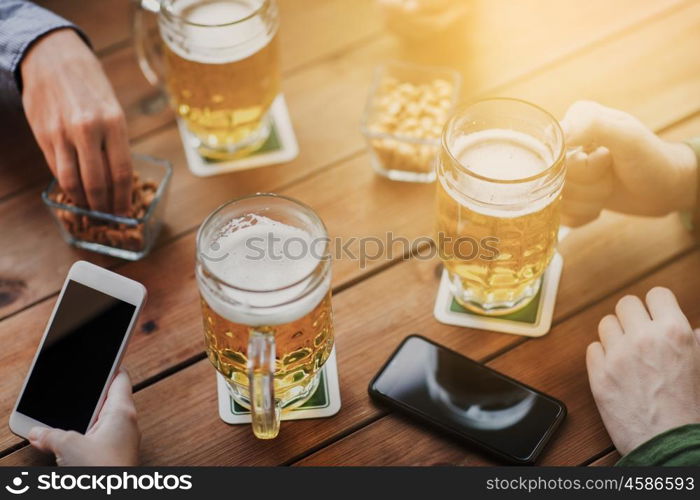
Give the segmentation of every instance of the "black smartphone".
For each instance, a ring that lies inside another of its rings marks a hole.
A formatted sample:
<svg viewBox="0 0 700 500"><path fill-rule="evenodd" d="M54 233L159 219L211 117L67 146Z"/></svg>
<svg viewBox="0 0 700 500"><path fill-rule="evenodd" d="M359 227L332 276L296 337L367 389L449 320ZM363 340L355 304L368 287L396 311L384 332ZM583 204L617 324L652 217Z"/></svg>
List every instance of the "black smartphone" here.
<svg viewBox="0 0 700 500"><path fill-rule="evenodd" d="M533 464L546 444L565 417L567 407L558 400L419 335L410 335L400 345L370 383L369 394L373 399L441 429L471 443L496 456L520 464Z"/></svg>

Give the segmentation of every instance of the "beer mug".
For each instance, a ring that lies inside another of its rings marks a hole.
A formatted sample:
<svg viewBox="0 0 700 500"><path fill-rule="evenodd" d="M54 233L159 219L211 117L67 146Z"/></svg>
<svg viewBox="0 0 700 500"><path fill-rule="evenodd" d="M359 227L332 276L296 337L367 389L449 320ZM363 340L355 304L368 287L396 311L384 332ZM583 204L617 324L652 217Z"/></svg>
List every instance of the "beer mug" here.
<svg viewBox="0 0 700 500"><path fill-rule="evenodd" d="M440 256L449 275L450 290L458 303L468 309L482 314L493 315L507 314L525 307L538 293L543 275L555 251L558 235L560 202L565 173L565 141L558 121L546 111L532 104L516 99L499 98L483 100L459 109L445 125L438 161L437 206L437 239Z"/></svg>
<svg viewBox="0 0 700 500"><path fill-rule="evenodd" d="M312 396L318 385L321 369L331 353L334 343L331 301L331 262L327 232L322 222L310 208L292 199L272 194L255 194L226 203L208 216L199 229L196 241L197 249L196 277L200 293L207 353L210 361L227 382L232 399L251 411L253 433L260 439L275 438L279 432L281 411L299 406Z"/></svg>
<svg viewBox="0 0 700 500"><path fill-rule="evenodd" d="M276 39L279 24L278 9L275 0L143 0L134 17L134 35L139 63L148 80L155 85L164 85L172 107L191 133L192 144L202 156L214 159L232 158L246 154L260 147L269 136L271 127L268 112L279 91L278 46ZM155 56L142 9L157 12L161 55Z"/></svg>

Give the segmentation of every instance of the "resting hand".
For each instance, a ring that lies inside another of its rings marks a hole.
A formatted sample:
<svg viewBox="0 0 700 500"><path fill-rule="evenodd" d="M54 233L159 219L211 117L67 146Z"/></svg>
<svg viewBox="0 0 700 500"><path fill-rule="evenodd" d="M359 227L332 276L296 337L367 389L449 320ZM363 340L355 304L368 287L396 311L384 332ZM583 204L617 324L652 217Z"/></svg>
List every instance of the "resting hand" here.
<svg viewBox="0 0 700 500"><path fill-rule="evenodd" d="M31 430L28 437L31 444L41 451L55 453L57 466L138 466L138 457L140 437L129 377L125 371L120 371L111 384L107 398L96 423L85 435L72 431L36 427Z"/></svg>
<svg viewBox="0 0 700 500"><path fill-rule="evenodd" d="M104 212L110 212L122 215L128 214L131 204L132 169L124 114L98 60L75 32L69 29L61 29L40 38L30 49L21 63L21 73L23 85L22 99L27 120L52 172L62 189L76 204Z"/></svg>
<svg viewBox="0 0 700 500"><path fill-rule="evenodd" d="M561 123L569 147L580 147L580 151L570 155L567 161L567 176L563 194L562 211L564 223L573 226L582 225L598 217L603 208L630 214L655 216L664 215L673 211L690 210L695 206L697 185L697 161L693 151L687 144L670 142L661 139L632 115L589 101L580 101L571 105Z"/></svg>
<svg viewBox="0 0 700 500"><path fill-rule="evenodd" d="M615 313L602 318L598 328L601 342L594 342L588 347L586 359L589 380L592 393L604 424L617 450L623 455L660 433L682 425L700 422L700 331L694 332L671 291L657 286L648 292L645 304L636 296L626 296L617 303Z"/></svg>

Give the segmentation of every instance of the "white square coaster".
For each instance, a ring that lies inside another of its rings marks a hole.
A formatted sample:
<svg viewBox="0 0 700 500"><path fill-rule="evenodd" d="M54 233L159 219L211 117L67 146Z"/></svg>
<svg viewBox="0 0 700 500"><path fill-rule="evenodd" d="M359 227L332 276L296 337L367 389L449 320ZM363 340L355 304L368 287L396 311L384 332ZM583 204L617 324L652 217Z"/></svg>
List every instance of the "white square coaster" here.
<svg viewBox="0 0 700 500"><path fill-rule="evenodd" d="M283 412L281 417L282 421L329 417L335 415L340 409L341 405L335 349L334 347L331 354L321 370L321 379L314 395L303 405L295 409ZM217 383L219 414L221 419L228 424L250 424L251 420L249 411L236 403L230 396L225 378L217 372Z"/></svg>
<svg viewBox="0 0 700 500"><path fill-rule="evenodd" d="M193 174L200 177L205 177L292 161L299 155L299 148L284 97L281 93L273 102L270 109L270 114L272 121L270 137L260 148L245 157L232 160L211 160L201 157L192 143L196 142L182 119L177 120L180 136L182 140L188 167Z"/></svg>

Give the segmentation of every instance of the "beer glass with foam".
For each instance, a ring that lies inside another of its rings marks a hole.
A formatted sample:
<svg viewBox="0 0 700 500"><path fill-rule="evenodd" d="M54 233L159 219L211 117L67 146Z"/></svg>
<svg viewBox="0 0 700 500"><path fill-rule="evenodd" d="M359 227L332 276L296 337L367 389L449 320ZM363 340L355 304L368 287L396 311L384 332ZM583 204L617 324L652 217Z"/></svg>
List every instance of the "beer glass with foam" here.
<svg viewBox="0 0 700 500"><path fill-rule="evenodd" d="M279 22L276 0L148 0L142 0L143 8L158 11L158 25L163 55L160 72L155 70L156 65L149 56L152 52L141 10L137 11L135 19L135 35L140 64L150 81L157 83L162 76L172 107L191 133L193 144L203 156L215 159L235 158L260 147L270 134L269 109L279 90L278 49L276 38Z"/></svg>
<svg viewBox="0 0 700 500"><path fill-rule="evenodd" d="M468 309L482 314L495 315L507 314L525 307L538 293L544 272L556 248L559 224L559 207L565 172L565 150L563 133L556 119L541 108L520 100L500 98L483 100L458 110L445 126L438 162L437 205L437 239L440 256L448 273L451 291L458 303Z"/></svg>
<svg viewBox="0 0 700 500"><path fill-rule="evenodd" d="M321 369L331 353L334 343L331 301L331 263L328 237L323 223L310 208L292 199L272 194L257 194L232 201L215 210L200 227L197 237L196 277L200 293L207 353L212 364L227 380L230 393L234 400L251 411L253 432L259 439L276 438L280 425L280 412L302 405L317 389Z"/></svg>

